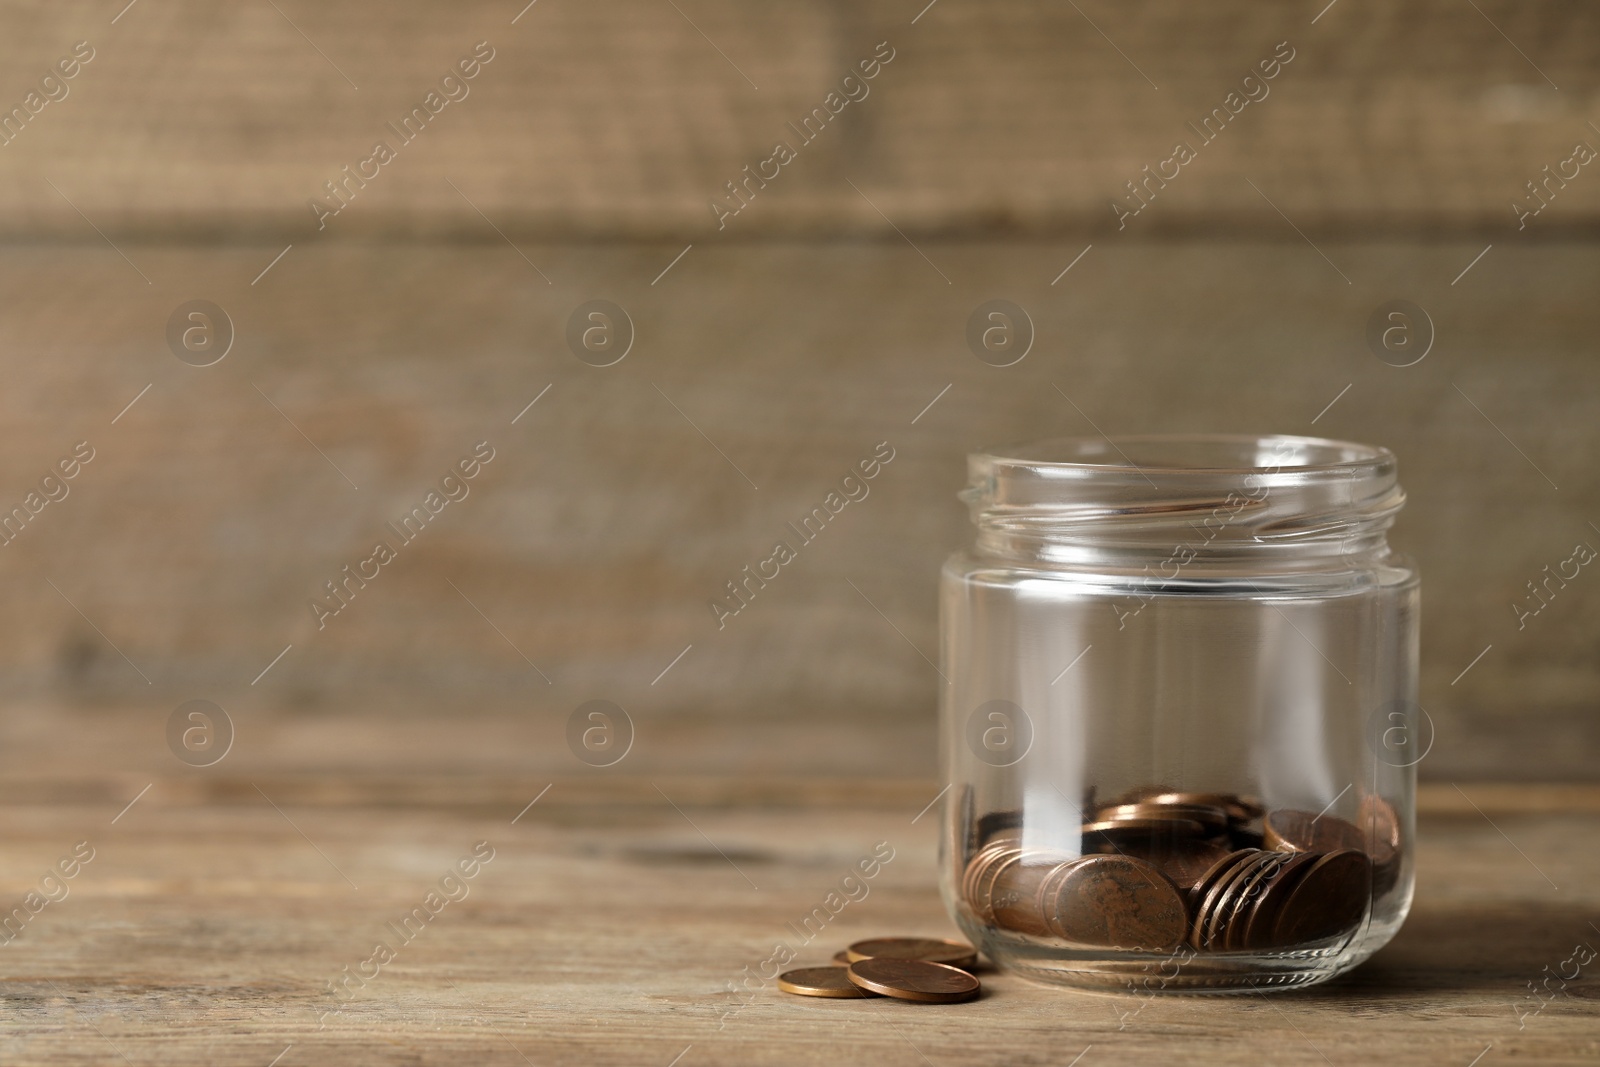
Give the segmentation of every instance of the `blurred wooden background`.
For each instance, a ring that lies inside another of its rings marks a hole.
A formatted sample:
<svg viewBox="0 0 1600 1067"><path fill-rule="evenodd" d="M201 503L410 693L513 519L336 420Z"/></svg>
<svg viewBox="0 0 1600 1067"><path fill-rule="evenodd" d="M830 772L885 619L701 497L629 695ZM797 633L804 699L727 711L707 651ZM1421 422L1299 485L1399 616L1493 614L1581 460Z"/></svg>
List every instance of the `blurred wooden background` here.
<svg viewBox="0 0 1600 1067"><path fill-rule="evenodd" d="M1594 132L1600 76L1600 11L1580 1L1336 0L1298 2L974 3L883 0L758 6L725 0L622 0L601 4L475 0L451 5L153 2L67 0L49 5L4 3L2 104L9 109L80 39L96 56L0 155L0 232L16 237L93 238L62 194L112 236L304 239L316 230L306 201L361 158L480 40L495 52L461 101L449 104L318 239L357 235L494 236L447 179L507 232L550 236L707 237L710 198L759 160L883 41L896 57L770 187L721 236L894 234L847 178L905 232L1029 236L1066 230L1115 230L1108 201L1158 160L1285 40L1295 57L1135 224L1140 233L1283 234L1283 220L1245 181L1249 179L1308 234L1385 236L1515 228L1509 201ZM1561 191L1537 230L1593 233L1600 187L1586 171Z"/></svg>
<svg viewBox="0 0 1600 1067"><path fill-rule="evenodd" d="M597 696L627 707L639 730L629 771L932 774L936 568L971 532L955 498L971 448L1065 433L1201 430L1317 433L1390 445L1412 497L1393 540L1421 561L1425 582L1423 701L1439 733L1422 773L1439 778L1595 778L1600 735L1595 578L1585 572L1520 631L1513 605L1581 541L1600 549L1595 359L1599 175L1585 165L1521 231L1511 203L1582 142L1599 146L1600 10L1579 3L1001 3L741 5L714 0L356 5L156 3L0 4L0 108L22 107L54 63L88 40L95 56L0 149L0 504L9 510L80 440L97 458L1 552L0 672L11 695L0 737L11 769L119 759L165 765L167 712L196 696L228 707L241 731L234 765L305 750L303 730L324 738L330 766L405 759L579 771L562 733L571 709ZM884 439L897 457L801 560L719 632L707 602ZM497 456L427 532L320 632L307 605L482 439ZM721 232L707 204L887 40L893 62ZM323 230L307 206L483 40L495 57ZM1286 40L1295 57L1124 231L1108 205ZM994 369L965 348L966 316L995 296L1028 308L1039 339L1022 364ZM1366 349L1367 316L1396 297L1427 308L1438 337L1425 361L1396 369ZM638 334L626 360L596 369L567 350L567 317L597 297L625 306ZM167 350L168 315L193 298L226 308L237 338L220 364L196 369Z"/></svg>

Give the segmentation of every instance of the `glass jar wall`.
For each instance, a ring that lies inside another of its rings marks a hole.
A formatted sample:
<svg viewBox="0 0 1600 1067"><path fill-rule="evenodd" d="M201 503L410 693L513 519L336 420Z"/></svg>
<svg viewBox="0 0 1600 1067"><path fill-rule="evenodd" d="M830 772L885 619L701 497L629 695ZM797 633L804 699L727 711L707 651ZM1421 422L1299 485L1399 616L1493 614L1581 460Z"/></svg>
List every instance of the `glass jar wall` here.
<svg viewBox="0 0 1600 1067"><path fill-rule="evenodd" d="M1250 990L1320 981L1360 963L1392 936L1407 913L1412 889L1415 765L1429 740L1416 693L1419 592L1415 569L1386 546L1386 531L1404 502L1393 455L1381 448L1296 437L1175 436L1061 440L970 458L967 501L978 529L975 546L946 563L941 583L942 753L947 778L941 891L962 930L997 963L1039 980L1137 992Z"/></svg>

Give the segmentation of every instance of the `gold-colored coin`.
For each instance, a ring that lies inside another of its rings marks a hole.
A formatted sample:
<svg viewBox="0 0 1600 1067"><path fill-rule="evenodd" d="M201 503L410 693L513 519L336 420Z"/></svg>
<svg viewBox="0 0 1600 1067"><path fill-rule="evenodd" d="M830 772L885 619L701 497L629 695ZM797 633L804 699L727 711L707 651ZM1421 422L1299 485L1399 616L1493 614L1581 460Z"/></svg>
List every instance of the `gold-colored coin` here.
<svg viewBox="0 0 1600 1067"><path fill-rule="evenodd" d="M860 998L873 995L849 980L846 967L834 966L824 966L794 969L780 974L777 982L781 991L797 995L828 998Z"/></svg>
<svg viewBox="0 0 1600 1067"><path fill-rule="evenodd" d="M902 937L885 937L863 940L850 945L846 951L852 964L869 959L886 959L927 962L961 968L968 968L976 965L977 953L973 947L964 943L945 939Z"/></svg>
<svg viewBox="0 0 1600 1067"><path fill-rule="evenodd" d="M981 988L979 981L970 974L955 967L923 960L874 957L855 961L846 971L850 981L869 992L899 999L928 1003L951 1003L967 1000L977 996Z"/></svg>

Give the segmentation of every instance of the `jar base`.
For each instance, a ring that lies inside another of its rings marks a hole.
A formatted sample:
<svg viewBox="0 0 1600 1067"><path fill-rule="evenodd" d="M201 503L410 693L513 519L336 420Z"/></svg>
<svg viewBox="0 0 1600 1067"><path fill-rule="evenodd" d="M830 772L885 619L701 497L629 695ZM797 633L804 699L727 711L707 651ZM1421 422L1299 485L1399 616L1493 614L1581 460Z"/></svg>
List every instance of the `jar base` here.
<svg viewBox="0 0 1600 1067"><path fill-rule="evenodd" d="M1325 958L1287 959L1256 956L1236 959L1194 958L1183 964L1174 975L1175 961L1137 965L1112 965L1103 961L1079 962L1058 959L1042 960L1021 960L1002 957L996 962L1003 970L1037 984L1115 996L1196 995L1222 995L1272 991L1312 985L1326 981L1354 966L1330 952Z"/></svg>
<svg viewBox="0 0 1600 1067"><path fill-rule="evenodd" d="M1197 953L1185 948L1173 953L1120 952L1115 955L1031 943L980 928L975 942L1000 969L1038 984L1117 996L1191 995L1264 993L1318 984L1345 973L1367 959L1393 933L1393 927L1378 932L1368 928L1359 935L1317 945L1282 951Z"/></svg>

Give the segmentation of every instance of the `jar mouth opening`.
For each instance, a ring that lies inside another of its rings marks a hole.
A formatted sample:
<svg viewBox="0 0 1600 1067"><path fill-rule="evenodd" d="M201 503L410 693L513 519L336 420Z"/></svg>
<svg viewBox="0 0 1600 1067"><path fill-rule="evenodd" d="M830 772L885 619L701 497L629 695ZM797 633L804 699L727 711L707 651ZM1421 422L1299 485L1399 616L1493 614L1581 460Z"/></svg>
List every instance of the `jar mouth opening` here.
<svg viewBox="0 0 1600 1067"><path fill-rule="evenodd" d="M1149 434L1112 437L1070 437L1050 439L1023 445L988 449L970 457L998 474L1008 469L1046 476L1091 477L1098 474L1114 478L1131 473L1146 476L1268 477L1279 473L1298 478L1320 474L1343 478L1379 473L1395 465L1395 457L1387 448L1331 439L1286 435L1213 434Z"/></svg>
<svg viewBox="0 0 1600 1067"><path fill-rule="evenodd" d="M968 486L960 495L980 529L979 547L1063 560L1111 550L1137 552L1178 543L1188 558L1281 548L1342 555L1383 546L1383 534L1404 502L1393 453L1382 447L1305 436L1225 434L1153 434L1132 436L1060 438L969 455Z"/></svg>

